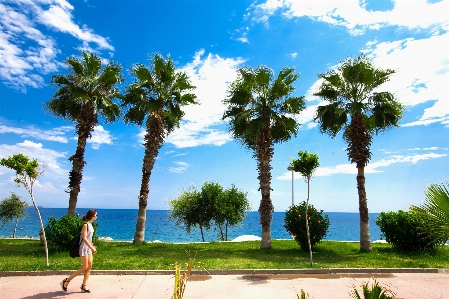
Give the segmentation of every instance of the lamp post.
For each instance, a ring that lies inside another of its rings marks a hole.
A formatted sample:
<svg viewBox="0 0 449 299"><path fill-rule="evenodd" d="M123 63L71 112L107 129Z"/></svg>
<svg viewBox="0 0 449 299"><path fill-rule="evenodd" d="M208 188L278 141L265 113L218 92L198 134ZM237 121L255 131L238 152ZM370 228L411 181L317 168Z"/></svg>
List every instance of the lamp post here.
<svg viewBox="0 0 449 299"><path fill-rule="evenodd" d="M294 168L291 166L290 165L287 169L290 171L292 171L292 207L294 204Z"/></svg>

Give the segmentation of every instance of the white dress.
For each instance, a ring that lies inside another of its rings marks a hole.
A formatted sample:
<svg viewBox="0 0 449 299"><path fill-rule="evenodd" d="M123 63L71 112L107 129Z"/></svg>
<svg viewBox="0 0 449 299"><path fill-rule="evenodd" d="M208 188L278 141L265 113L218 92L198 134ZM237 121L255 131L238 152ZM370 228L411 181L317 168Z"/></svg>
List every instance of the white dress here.
<svg viewBox="0 0 449 299"><path fill-rule="evenodd" d="M80 245L79 252L80 256L86 256L90 254L92 254L92 250L84 243L84 240L83 240ZM92 238L94 230L92 225L88 223L84 223L87 224L87 231L86 238L91 244L92 242Z"/></svg>

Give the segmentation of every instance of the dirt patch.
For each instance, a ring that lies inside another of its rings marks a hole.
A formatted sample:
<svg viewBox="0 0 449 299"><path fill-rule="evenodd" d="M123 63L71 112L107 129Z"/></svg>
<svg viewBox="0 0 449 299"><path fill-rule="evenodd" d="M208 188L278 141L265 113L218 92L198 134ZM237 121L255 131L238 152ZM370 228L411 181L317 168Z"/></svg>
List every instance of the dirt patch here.
<svg viewBox="0 0 449 299"><path fill-rule="evenodd" d="M188 281L204 281L212 279L212 276L208 275L190 275Z"/></svg>

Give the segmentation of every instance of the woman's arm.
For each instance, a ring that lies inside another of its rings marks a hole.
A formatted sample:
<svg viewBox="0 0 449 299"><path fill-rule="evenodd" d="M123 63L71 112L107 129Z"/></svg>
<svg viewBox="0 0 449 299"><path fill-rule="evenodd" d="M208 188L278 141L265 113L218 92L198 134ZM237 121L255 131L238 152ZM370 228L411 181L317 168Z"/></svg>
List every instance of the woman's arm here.
<svg viewBox="0 0 449 299"><path fill-rule="evenodd" d="M91 244L87 239L87 230L88 224L83 224L81 232L81 236L84 242L92 251L94 254L96 251L96 247Z"/></svg>

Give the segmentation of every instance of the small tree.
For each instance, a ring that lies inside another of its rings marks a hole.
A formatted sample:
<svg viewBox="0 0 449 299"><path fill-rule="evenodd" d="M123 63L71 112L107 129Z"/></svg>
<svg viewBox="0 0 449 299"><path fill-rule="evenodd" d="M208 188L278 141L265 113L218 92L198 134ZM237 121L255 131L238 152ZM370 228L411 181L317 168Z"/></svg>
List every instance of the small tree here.
<svg viewBox="0 0 449 299"><path fill-rule="evenodd" d="M302 251L307 252L309 239L307 238L306 224L305 220L307 219L309 224L310 239L310 243L313 250L315 244L319 243L327 234L330 223L328 215L323 215L323 210L318 210L311 205L309 205L307 210L305 209L306 203L303 201L297 205L293 205L286 211L285 218L285 222L284 226L289 234L293 236L295 240L300 246Z"/></svg>
<svg viewBox="0 0 449 299"><path fill-rule="evenodd" d="M217 182L212 181L210 182L204 182L201 188L200 196L199 200L200 204L198 212L202 213L205 221L209 221L208 226L210 228L210 223L213 219L219 228L221 240L225 239L224 238L221 225L224 221L223 222L221 218L217 218L219 208L219 204L222 200L224 191L222 186Z"/></svg>
<svg viewBox="0 0 449 299"><path fill-rule="evenodd" d="M175 221L177 225L182 225L185 227L187 234L190 234L191 228L199 226L203 242L205 241L203 229L210 229L210 225L212 218L212 207L207 198L203 197L199 191L193 186L186 190L182 190L178 198L169 201L170 209L170 218Z"/></svg>
<svg viewBox="0 0 449 299"><path fill-rule="evenodd" d="M8 222L15 220L13 219L16 218L15 226L14 227L13 238L17 237L16 236L16 231L18 223L19 218L26 218L27 214L26 208L28 207L28 203L20 200L20 196L19 196L12 192L10 197L7 198L0 202L0 218L4 226Z"/></svg>
<svg viewBox="0 0 449 299"><path fill-rule="evenodd" d="M223 192L219 199L215 204L214 220L220 231L221 241L228 240L228 227L240 225L243 221L246 215L246 211L250 210L251 208L250 204L247 198L247 193L240 190L232 184L231 187L223 191ZM222 231L224 227L225 232Z"/></svg>
<svg viewBox="0 0 449 299"><path fill-rule="evenodd" d="M312 176L314 172L319 166L319 157L315 154L310 154L306 151L298 151L299 159L292 159L291 166L295 172L300 172L305 179L307 183L308 187L308 191L306 205L305 209L308 210L308 207L310 195L310 181ZM310 233L309 228L308 217L305 217L306 223L307 236L309 249L310 261L310 265L313 265L312 255L312 251L310 239Z"/></svg>
<svg viewBox="0 0 449 299"><path fill-rule="evenodd" d="M217 182L211 182L204 182L199 192L194 186L187 190L182 190L178 198L169 201L170 209L170 218L176 222L176 224L184 226L189 235L192 227L199 227L201 232L203 242L205 241L203 229L209 230L213 219L220 232L219 234L222 241L227 239L228 227L241 224L245 216L245 212L251 208L246 193L238 189L233 184L229 189L223 190L222 186Z"/></svg>
<svg viewBox="0 0 449 299"><path fill-rule="evenodd" d="M40 224L41 228L41 232L43 235L44 247L45 245L46 263L47 267L49 266L48 257L48 250L44 227L40 213L37 205L34 198L33 191L33 186L38 177L43 173L44 169L39 169L39 164L37 160L31 160L26 156L20 153L6 159L2 158L0 161L0 165L4 166L13 170L16 172L16 176L14 179L15 182L23 185L30 195L34 206L36 210Z"/></svg>

